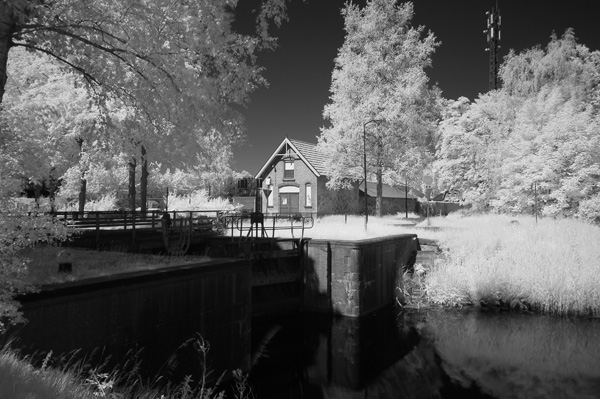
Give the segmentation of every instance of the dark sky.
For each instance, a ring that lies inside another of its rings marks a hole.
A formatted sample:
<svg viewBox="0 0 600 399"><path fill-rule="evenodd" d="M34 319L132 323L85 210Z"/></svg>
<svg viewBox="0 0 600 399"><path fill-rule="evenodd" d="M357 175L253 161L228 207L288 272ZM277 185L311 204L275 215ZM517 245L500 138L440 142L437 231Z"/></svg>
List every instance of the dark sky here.
<svg viewBox="0 0 600 399"><path fill-rule="evenodd" d="M277 32L278 50L262 53L257 62L266 68L264 75L270 86L252 93L250 105L242 111L246 119L247 142L234 150L234 170L245 170L253 174L257 173L283 139L287 137L316 143L321 127L326 123L322 117L323 106L329 102L331 78L335 57L344 40L343 21L340 11L347 0L292 0L289 10L289 20ZM438 83L444 97L454 99L464 95L472 100L488 89L489 53L484 51L487 45L483 31L486 27L485 12L496 6L496 0L415 0L413 25L423 25L442 42L433 57L433 67L427 70L431 83ZM585 0L560 1L556 0L498 0L502 22L501 61L511 48L518 52L536 45L546 46L553 31L561 36L568 27L574 28L578 42L594 50L600 49L600 35L599 24L593 1ZM366 0L354 1L363 5Z"/></svg>

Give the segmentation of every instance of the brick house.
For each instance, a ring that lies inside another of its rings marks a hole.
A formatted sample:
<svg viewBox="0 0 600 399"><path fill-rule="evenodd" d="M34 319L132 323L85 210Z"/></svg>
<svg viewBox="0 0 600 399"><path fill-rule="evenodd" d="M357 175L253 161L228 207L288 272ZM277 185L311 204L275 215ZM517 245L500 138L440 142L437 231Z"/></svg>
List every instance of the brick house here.
<svg viewBox="0 0 600 399"><path fill-rule="evenodd" d="M317 152L316 144L285 138L255 176L258 181L262 181L262 189L260 206L263 213L300 214L324 215L329 214L358 214L364 210L364 187L355 182L350 189L331 190L326 187L327 178L322 155ZM396 189L384 184L384 213L395 213L402 210L407 203L404 199L404 188ZM368 204L373 201L374 183L367 183ZM409 191L409 211L413 211L417 200ZM390 198L385 198L386 193L390 194Z"/></svg>

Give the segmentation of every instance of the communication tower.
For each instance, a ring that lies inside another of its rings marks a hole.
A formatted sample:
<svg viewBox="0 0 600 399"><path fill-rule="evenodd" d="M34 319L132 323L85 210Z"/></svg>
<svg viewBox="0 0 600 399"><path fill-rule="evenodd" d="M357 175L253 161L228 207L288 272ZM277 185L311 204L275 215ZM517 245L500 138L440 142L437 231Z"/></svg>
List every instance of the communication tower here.
<svg viewBox="0 0 600 399"><path fill-rule="evenodd" d="M494 90L498 88L498 78L499 62L498 49L500 48L501 32L501 18L498 6L498 0L496 0L496 8L492 7L491 11L486 12L487 22L487 29L483 31L486 34L488 46L485 50L490 52L489 73L489 89Z"/></svg>

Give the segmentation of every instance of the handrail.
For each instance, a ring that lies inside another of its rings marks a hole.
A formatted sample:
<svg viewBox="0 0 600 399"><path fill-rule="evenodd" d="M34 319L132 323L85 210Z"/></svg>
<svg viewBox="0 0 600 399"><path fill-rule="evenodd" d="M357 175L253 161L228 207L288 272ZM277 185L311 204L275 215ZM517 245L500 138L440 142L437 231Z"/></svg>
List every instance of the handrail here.
<svg viewBox="0 0 600 399"><path fill-rule="evenodd" d="M171 221L172 225L188 225L190 220L199 220L206 216L209 219L215 219L224 211L218 210L166 211L151 210L144 213L140 211L85 211L82 213L75 211L61 211L51 212L50 214L62 220L76 228L89 228L93 227L98 229L101 227L121 227L125 230L130 229L135 229L136 225L150 226L153 228L161 226L163 220L169 215L167 219Z"/></svg>
<svg viewBox="0 0 600 399"><path fill-rule="evenodd" d="M232 238L236 235L234 229L240 233L240 237L247 233L246 237L257 236L268 237L267 229L271 231L271 237L275 237L275 231L284 230L289 230L294 238L294 230L301 230L301 238L303 238L305 230L314 227L314 218L312 216L303 216L300 214L265 214L253 212L251 213L241 213L226 215L221 215L220 219L225 226L230 230ZM284 223L276 223L279 221L284 221Z"/></svg>
<svg viewBox="0 0 600 399"><path fill-rule="evenodd" d="M224 210L178 210L165 212L156 210L152 210L145 213L138 211L86 211L82 213L74 211L59 211L50 213L78 229L94 229L98 231L107 227L119 227L125 230L133 230L143 227L159 228L166 224L170 227L179 228L211 225L213 230L219 232L230 231L233 238L236 234L235 229L241 236L245 233L258 236L268 236L268 230L273 238L276 230L289 230L294 238L294 231L301 230L301 237L305 236L304 231L314 226L314 219L312 215L306 216L299 214L281 214L271 213L265 214L253 212L235 212Z"/></svg>

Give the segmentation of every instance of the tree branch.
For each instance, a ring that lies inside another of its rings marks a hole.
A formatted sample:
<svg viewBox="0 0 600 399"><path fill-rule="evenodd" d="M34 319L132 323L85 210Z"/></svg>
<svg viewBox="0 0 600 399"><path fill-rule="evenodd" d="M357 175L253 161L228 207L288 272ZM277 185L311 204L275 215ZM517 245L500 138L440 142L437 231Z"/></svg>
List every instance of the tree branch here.
<svg viewBox="0 0 600 399"><path fill-rule="evenodd" d="M100 86L102 85L94 76L90 74L84 69L55 54L54 53L43 48L28 44L24 43L15 43L13 44L15 47L19 46L32 49L47 54L63 63L68 65L82 74L87 81L91 83L94 83Z"/></svg>

